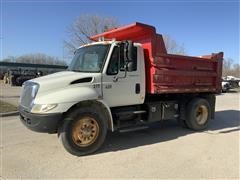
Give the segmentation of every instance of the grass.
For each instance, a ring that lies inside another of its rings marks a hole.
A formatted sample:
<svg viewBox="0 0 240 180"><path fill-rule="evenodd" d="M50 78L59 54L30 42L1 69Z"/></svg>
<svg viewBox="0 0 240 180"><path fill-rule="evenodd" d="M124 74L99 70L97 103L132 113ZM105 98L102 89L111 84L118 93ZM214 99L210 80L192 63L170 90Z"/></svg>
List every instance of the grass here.
<svg viewBox="0 0 240 180"><path fill-rule="evenodd" d="M0 113L5 113L15 111L17 110L17 107L11 104L1 101L0 102Z"/></svg>

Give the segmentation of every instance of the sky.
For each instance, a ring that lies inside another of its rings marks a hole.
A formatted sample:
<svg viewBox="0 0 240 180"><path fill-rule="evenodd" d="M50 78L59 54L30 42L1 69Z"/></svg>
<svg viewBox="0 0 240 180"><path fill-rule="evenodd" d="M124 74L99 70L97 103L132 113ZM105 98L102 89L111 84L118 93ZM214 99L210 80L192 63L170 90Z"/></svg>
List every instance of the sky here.
<svg viewBox="0 0 240 180"><path fill-rule="evenodd" d="M163 34L167 34L174 38L180 44L184 44L187 54L198 56L223 51L225 58L229 58L233 59L235 63L240 63L239 46L240 39L239 38L239 0L214 0L210 1L205 0L201 1L187 0L182 1L172 0L158 0L112 1L92 1L68 0L70 1L48 0L37 1L31 0L1 0L1 55L0 59L12 56L19 56L31 53L43 53L51 56L55 56L68 62L70 61L66 56L66 50L64 50L64 40L68 40L67 28L74 22L79 15L84 14L95 14L103 16L109 16L117 18L120 24L126 25L135 22L140 22L152 25L156 27L158 33Z"/></svg>

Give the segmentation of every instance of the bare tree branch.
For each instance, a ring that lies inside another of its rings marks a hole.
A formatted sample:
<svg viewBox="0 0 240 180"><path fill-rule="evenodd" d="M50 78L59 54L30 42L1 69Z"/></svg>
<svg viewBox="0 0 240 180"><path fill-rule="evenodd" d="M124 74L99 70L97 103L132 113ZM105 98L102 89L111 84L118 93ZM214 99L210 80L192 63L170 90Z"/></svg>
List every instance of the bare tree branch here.
<svg viewBox="0 0 240 180"><path fill-rule="evenodd" d="M116 18L110 17L104 17L99 15L85 14L84 14L79 16L69 28L68 27L69 40L64 41L65 47L71 54L74 51L80 46L87 43L91 42L90 37L97 34L101 33L109 29L118 27L120 25L119 24ZM168 35L164 35L164 39L165 43L168 53L181 54L187 54L183 45L179 45L172 37Z"/></svg>
<svg viewBox="0 0 240 180"><path fill-rule="evenodd" d="M184 45L180 45L176 42L177 41L170 36L171 35L166 34L164 35L163 36L164 42L168 53L172 54L176 54L185 55L186 53L186 49L185 51Z"/></svg>
<svg viewBox="0 0 240 180"><path fill-rule="evenodd" d="M230 76L240 77L240 64L234 64L232 59L228 58L229 59L224 59L223 64L222 75L223 77Z"/></svg>
<svg viewBox="0 0 240 180"><path fill-rule="evenodd" d="M91 42L90 37L96 34L102 33L103 32L111 28L114 28L119 26L118 20L116 18L110 17L104 17L99 15L83 14L85 15L80 15L71 26L67 29L67 33L69 34L69 40L65 40L64 43L66 49L71 53L74 51L80 46L87 43Z"/></svg>

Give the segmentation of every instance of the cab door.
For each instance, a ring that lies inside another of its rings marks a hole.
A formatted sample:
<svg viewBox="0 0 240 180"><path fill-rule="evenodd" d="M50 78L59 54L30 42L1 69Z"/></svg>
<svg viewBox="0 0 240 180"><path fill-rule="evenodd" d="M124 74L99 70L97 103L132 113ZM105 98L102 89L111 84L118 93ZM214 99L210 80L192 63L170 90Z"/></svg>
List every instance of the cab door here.
<svg viewBox="0 0 240 180"><path fill-rule="evenodd" d="M139 64L137 61L137 47L134 47L134 55L135 61L136 61L134 70L130 72L125 72L123 55L121 54L120 47L115 45L112 49L110 58L109 58L107 63L108 63L106 70L105 68L105 73L103 73L102 82L103 98L104 100L110 107L123 106L138 104L141 104L143 99L141 91L144 92L141 88L140 82L140 71Z"/></svg>

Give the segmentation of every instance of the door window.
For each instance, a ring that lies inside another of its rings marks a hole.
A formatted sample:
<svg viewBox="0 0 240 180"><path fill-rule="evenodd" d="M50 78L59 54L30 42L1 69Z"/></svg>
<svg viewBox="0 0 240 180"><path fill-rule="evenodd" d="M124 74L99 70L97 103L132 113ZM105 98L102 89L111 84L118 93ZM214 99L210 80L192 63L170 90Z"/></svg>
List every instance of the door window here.
<svg viewBox="0 0 240 180"><path fill-rule="evenodd" d="M107 75L114 75L118 74L120 68L120 71L125 71L125 65L126 67L124 60L124 55L123 57L124 52L122 49L120 54L120 47L115 46L112 53L108 67L107 71ZM136 71L137 69L137 47L134 47L133 50L133 71ZM119 64L120 61L120 66Z"/></svg>
<svg viewBox="0 0 240 180"><path fill-rule="evenodd" d="M118 46L114 47L110 60L107 71L107 75L114 75L118 74L119 64L118 66L119 60L119 54L120 56L119 52L119 48L117 47Z"/></svg>

